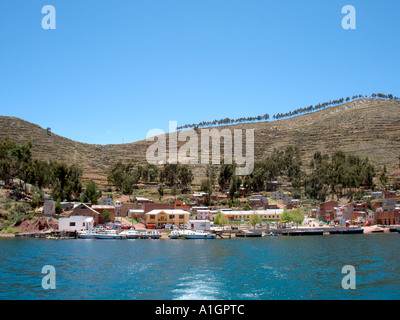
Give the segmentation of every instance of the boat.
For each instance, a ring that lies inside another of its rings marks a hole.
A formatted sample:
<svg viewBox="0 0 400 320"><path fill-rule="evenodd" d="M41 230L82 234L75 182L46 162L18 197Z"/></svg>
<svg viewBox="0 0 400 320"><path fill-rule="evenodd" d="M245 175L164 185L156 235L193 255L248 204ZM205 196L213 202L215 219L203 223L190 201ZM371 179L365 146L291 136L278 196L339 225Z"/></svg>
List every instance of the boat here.
<svg viewBox="0 0 400 320"><path fill-rule="evenodd" d="M266 233L265 236L278 236L278 234L271 232L270 233Z"/></svg>
<svg viewBox="0 0 400 320"><path fill-rule="evenodd" d="M124 235L128 238L126 239L139 239L140 237L140 232L132 228L131 229L122 231L122 232L119 234Z"/></svg>
<svg viewBox="0 0 400 320"><path fill-rule="evenodd" d="M181 235L180 231L178 230L172 230L169 236L170 239L179 239Z"/></svg>
<svg viewBox="0 0 400 320"><path fill-rule="evenodd" d="M196 231L188 230L184 231L186 232L182 232L182 237L184 237L186 239L216 239L216 234L212 234L204 231L202 230L194 230Z"/></svg>
<svg viewBox="0 0 400 320"><path fill-rule="evenodd" d="M81 239L95 239L96 237L97 231L95 229L91 229L89 230L85 230L78 232L78 237Z"/></svg>
<svg viewBox="0 0 400 320"><path fill-rule="evenodd" d="M316 235L323 235L323 233L324 231L320 229L316 229L312 230L288 230L284 232L280 233L283 235L294 236L299 236Z"/></svg>
<svg viewBox="0 0 400 320"><path fill-rule="evenodd" d="M364 230L362 229L350 228L352 229L341 229L329 230L329 234L360 234L364 233Z"/></svg>
<svg viewBox="0 0 400 320"><path fill-rule="evenodd" d="M147 239L151 238L151 233L148 231L141 231L140 234L140 239Z"/></svg>
<svg viewBox="0 0 400 320"><path fill-rule="evenodd" d="M157 230L152 230L150 233L150 238L153 239L160 239L161 235L159 231Z"/></svg>
<svg viewBox="0 0 400 320"><path fill-rule="evenodd" d="M244 230L246 231L241 231L235 234L236 237L262 237L263 235L262 231L255 231Z"/></svg>
<svg viewBox="0 0 400 320"><path fill-rule="evenodd" d="M126 236L122 234L118 234L116 230L102 230L104 231L97 232L95 236L96 239L126 239Z"/></svg>

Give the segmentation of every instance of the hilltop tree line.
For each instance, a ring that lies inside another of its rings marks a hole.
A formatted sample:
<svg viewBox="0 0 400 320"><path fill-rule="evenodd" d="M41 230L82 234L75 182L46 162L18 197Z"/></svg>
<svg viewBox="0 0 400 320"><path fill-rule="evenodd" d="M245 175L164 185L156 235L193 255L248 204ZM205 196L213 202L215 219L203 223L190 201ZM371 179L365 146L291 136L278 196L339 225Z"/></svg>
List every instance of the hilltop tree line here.
<svg viewBox="0 0 400 320"><path fill-rule="evenodd" d="M311 105L307 107L300 108L284 113L279 113L275 114L272 118L275 120L286 118L299 115L305 113L313 112L332 106L336 106L344 103L353 100L364 98L368 98L368 96L359 94L351 97L342 98L334 100L328 102L320 103L315 106ZM218 120L208 121L203 121L199 123L195 124L186 124L177 128L178 130L183 129L192 128L207 127L219 125L226 125L259 121L266 121L270 119L269 114L265 114L252 117L243 117L235 119L226 118ZM391 94L374 93L370 95L370 98L376 98L392 100L400 101L400 98Z"/></svg>

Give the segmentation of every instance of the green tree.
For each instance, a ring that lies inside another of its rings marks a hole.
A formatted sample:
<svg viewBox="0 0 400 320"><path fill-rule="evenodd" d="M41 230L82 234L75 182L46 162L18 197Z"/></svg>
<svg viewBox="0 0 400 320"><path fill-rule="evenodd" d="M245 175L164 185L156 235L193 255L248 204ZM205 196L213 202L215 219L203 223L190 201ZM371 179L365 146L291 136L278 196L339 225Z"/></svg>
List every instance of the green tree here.
<svg viewBox="0 0 400 320"><path fill-rule="evenodd" d="M249 211L250 210L250 206L248 202L246 202L243 208L244 211Z"/></svg>
<svg viewBox="0 0 400 320"><path fill-rule="evenodd" d="M304 212L300 209L302 208L297 208L291 212L292 220L293 222L297 224L297 225L302 223L304 221L305 215L304 217Z"/></svg>
<svg viewBox="0 0 400 320"><path fill-rule="evenodd" d="M256 224L260 224L262 221L261 217L257 213L253 213L250 217L249 222L253 227L254 229Z"/></svg>
<svg viewBox="0 0 400 320"><path fill-rule="evenodd" d="M388 182L388 178L387 173L386 165L384 165L383 169L379 177L379 180L381 184L382 188L386 189L386 186Z"/></svg>
<svg viewBox="0 0 400 320"><path fill-rule="evenodd" d="M217 225L225 225L229 223L229 220L227 216L222 213L220 212L222 211L218 211L214 220L214 224Z"/></svg>
<svg viewBox="0 0 400 320"><path fill-rule="evenodd" d="M187 186L187 185L191 184L194 178L192 171L189 167L188 165L179 165L178 170L178 174L177 178L181 185Z"/></svg>
<svg viewBox="0 0 400 320"><path fill-rule="evenodd" d="M291 212L286 209L283 210L285 211L281 214L280 221L292 222L293 221L293 217Z"/></svg>
<svg viewBox="0 0 400 320"><path fill-rule="evenodd" d="M101 212L100 215L101 218L103 222L105 222L109 221L110 218L112 214L111 213L109 210L105 210Z"/></svg>
<svg viewBox="0 0 400 320"><path fill-rule="evenodd" d="M96 183L92 180L89 180L87 184L84 192L81 198L81 201L84 202L89 202L93 204L97 204L99 199L101 195L100 191L99 191Z"/></svg>
<svg viewBox="0 0 400 320"><path fill-rule="evenodd" d="M161 200L161 199L164 194L164 189L162 185L160 184L157 190L159 195L159 199Z"/></svg>

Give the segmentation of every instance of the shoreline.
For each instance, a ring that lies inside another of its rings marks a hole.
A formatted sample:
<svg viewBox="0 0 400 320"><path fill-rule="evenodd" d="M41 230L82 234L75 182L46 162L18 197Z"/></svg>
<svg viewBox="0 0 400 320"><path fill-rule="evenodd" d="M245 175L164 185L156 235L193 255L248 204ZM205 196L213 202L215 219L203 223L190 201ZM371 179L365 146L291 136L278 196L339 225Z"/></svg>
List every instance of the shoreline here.
<svg viewBox="0 0 400 320"><path fill-rule="evenodd" d="M268 229L242 229L245 230L255 230L264 233L264 237L268 237L268 234L272 232L279 235L283 233L301 231L323 231L323 235L330 235L329 231L334 230L344 230L361 229L363 230L362 234L387 233L396 233L396 231L392 231L391 229L397 229L397 234L400 233L400 225L381 226L383 225L373 225L371 226L367 226L359 227L355 226L345 227L317 227L303 226L296 228ZM46 232L14 233L10 233L0 234L0 238L26 238L59 239L75 239L75 237L62 237L53 236L52 233L58 233L59 231ZM213 233L217 233L219 238L225 239L229 239L236 238L235 234L239 231L232 232L229 229L222 232L211 232ZM162 231L158 230L161 236L160 240L170 239L169 236L170 231Z"/></svg>

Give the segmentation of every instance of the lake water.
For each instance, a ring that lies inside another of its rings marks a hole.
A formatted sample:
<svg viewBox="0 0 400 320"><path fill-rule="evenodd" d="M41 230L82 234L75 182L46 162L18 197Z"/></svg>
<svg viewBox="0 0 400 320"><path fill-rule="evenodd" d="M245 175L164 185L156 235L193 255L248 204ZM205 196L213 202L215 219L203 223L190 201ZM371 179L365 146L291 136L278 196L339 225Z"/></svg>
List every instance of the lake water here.
<svg viewBox="0 0 400 320"><path fill-rule="evenodd" d="M139 299L143 300L170 299L254 300L289 299L400 299L400 234L395 233L385 234L337 235L290 237L285 236L247 239L183 240L85 240L81 239L63 240L8 238L0 239L0 299L61 299L65 300L100 299ZM42 268L46 265L53 265L56 271L56 289L42 289ZM344 265L353 265L356 272L356 289L342 289L342 279L347 275L341 272Z"/></svg>

